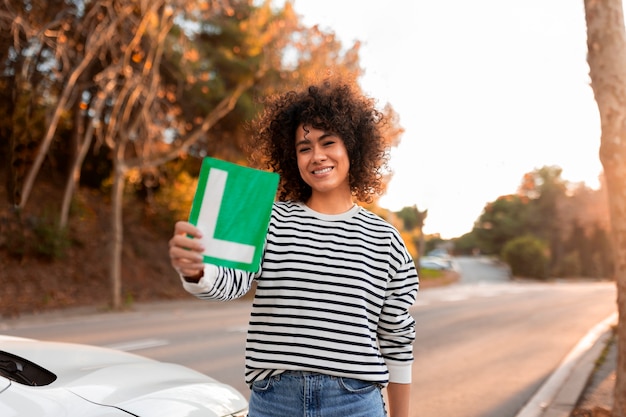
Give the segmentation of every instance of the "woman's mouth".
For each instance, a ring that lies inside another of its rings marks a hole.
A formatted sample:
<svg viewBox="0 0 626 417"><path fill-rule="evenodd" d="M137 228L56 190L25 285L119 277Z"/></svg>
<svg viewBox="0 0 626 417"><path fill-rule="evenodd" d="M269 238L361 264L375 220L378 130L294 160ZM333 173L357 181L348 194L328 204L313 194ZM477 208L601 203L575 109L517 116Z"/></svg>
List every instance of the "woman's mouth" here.
<svg viewBox="0 0 626 417"><path fill-rule="evenodd" d="M312 172L314 175L318 175L327 173L331 171L332 171L333 167L327 167L319 170L315 170Z"/></svg>

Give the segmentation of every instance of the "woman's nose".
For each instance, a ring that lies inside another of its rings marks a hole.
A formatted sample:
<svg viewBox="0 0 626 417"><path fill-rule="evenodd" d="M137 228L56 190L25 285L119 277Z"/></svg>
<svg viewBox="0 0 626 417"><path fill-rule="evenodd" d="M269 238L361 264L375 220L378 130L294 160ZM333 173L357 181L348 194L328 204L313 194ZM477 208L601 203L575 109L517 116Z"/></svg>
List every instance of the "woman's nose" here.
<svg viewBox="0 0 626 417"><path fill-rule="evenodd" d="M313 159L316 161L322 161L326 159L326 154L324 150L321 146L314 146L313 149Z"/></svg>

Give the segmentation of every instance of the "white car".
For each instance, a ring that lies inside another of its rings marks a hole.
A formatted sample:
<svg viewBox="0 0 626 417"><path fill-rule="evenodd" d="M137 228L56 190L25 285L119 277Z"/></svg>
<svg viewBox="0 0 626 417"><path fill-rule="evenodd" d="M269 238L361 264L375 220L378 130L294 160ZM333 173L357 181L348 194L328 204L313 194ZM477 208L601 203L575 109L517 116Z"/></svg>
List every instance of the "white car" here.
<svg viewBox="0 0 626 417"><path fill-rule="evenodd" d="M43 341L0 335L0 417L54 417L58 416L79 417L231 417L243 417L247 415L247 400L234 388L184 366L161 362L133 354L106 348L76 344Z"/></svg>
<svg viewBox="0 0 626 417"><path fill-rule="evenodd" d="M452 269L451 261L445 260L438 257L430 256L427 256L420 258L420 269L443 270L447 270Z"/></svg>

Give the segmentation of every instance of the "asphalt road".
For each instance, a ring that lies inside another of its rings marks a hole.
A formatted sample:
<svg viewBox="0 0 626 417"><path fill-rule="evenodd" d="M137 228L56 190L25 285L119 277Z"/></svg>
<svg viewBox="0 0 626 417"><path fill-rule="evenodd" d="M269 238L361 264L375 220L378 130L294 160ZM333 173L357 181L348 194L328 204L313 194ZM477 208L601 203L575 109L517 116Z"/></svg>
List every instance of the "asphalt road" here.
<svg viewBox="0 0 626 417"><path fill-rule="evenodd" d="M456 258L456 262L462 277L458 284L421 291L412 312L417 322L417 337L415 348L414 382L412 386L412 415L422 417L513 417L541 386L568 353L593 326L616 311L615 300L616 292L614 283L593 282L543 283L510 281L507 270L482 258ZM107 346L130 351L160 360L184 364L232 385L248 396L248 389L243 382L243 364L245 332L250 306L244 302L216 303L190 299L186 301L139 305L132 312L97 314L88 310L28 317L0 322L0 332L11 335Z"/></svg>

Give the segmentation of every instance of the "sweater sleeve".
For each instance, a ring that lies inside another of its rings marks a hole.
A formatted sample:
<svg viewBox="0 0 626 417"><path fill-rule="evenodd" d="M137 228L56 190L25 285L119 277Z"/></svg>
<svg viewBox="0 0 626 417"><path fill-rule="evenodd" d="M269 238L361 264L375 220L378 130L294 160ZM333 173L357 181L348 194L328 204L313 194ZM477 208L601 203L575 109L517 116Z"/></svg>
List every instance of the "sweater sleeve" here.
<svg viewBox="0 0 626 417"><path fill-rule="evenodd" d="M402 262L389 281L384 304L381 314L378 329L379 345L389 371L389 381L397 383L411 383L413 356L413 343L415 339L415 322L409 310L414 303L419 286L419 282L414 263L409 254L405 251L401 258Z"/></svg>
<svg viewBox="0 0 626 417"><path fill-rule="evenodd" d="M226 268L210 264L206 264L204 270L204 276L196 283L186 282L182 276L180 276L184 290L201 299L224 301L236 299L241 297L249 291L256 274L241 270Z"/></svg>

